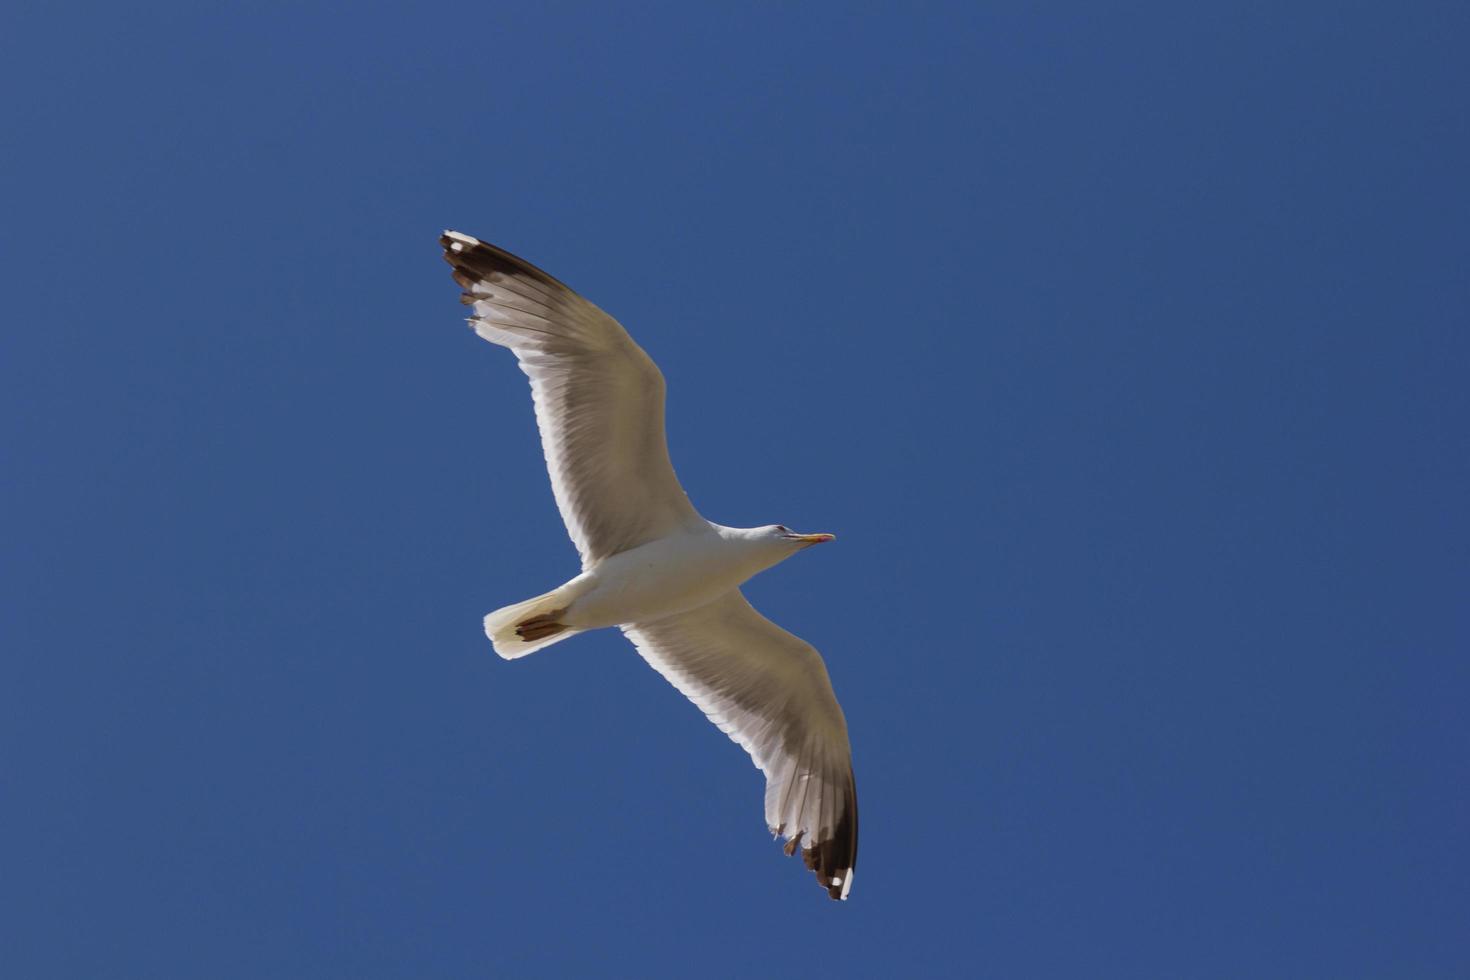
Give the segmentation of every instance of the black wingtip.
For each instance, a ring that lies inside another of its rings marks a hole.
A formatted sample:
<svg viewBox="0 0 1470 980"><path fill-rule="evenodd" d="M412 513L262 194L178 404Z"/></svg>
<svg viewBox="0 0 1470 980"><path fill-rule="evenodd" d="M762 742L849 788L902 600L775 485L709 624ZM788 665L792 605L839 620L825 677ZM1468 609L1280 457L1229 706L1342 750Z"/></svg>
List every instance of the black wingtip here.
<svg viewBox="0 0 1470 980"><path fill-rule="evenodd" d="M831 899L845 901L851 886L856 864L858 837L858 815L855 783L848 783L848 805L829 838L805 846L801 853L807 868L812 871ZM782 849L790 857L801 847L802 832L798 832Z"/></svg>
<svg viewBox="0 0 1470 980"><path fill-rule="evenodd" d="M569 290L567 286L529 262L503 249L466 234L447 229L439 238L445 260L453 267L455 280L467 288L467 281L492 280L496 277L509 275L532 280L556 289Z"/></svg>

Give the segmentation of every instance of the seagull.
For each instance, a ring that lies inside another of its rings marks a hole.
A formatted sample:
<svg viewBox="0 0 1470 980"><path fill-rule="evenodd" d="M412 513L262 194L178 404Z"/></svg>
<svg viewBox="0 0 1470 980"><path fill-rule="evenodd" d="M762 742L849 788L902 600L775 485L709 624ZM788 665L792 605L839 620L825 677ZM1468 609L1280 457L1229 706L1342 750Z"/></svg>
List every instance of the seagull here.
<svg viewBox="0 0 1470 980"><path fill-rule="evenodd" d="M781 524L738 529L707 521L696 511L676 476L667 450L664 423L665 381L657 366L617 321L549 274L502 249L460 232L445 231L439 240L472 315L468 322L480 338L511 349L531 384L535 412L555 501L583 564L581 573L549 593L491 612L483 622L498 655L514 660L587 630L617 626L643 658L748 753L766 778L765 820L789 857L798 850L831 899L846 900L852 884L858 841L857 799L846 723L820 654L809 644L763 617L738 588L750 577L805 549L834 539L830 533L796 533Z"/></svg>

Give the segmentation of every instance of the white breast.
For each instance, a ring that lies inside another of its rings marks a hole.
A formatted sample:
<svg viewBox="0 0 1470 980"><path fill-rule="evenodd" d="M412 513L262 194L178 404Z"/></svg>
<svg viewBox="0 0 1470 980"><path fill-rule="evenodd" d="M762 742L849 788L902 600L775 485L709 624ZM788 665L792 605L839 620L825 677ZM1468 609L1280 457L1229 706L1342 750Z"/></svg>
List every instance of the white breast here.
<svg viewBox="0 0 1470 980"><path fill-rule="evenodd" d="M603 560L575 580L577 597L562 620L570 626L587 629L641 622L650 622L698 607L737 587L767 564L740 542L728 540L711 530L669 536Z"/></svg>

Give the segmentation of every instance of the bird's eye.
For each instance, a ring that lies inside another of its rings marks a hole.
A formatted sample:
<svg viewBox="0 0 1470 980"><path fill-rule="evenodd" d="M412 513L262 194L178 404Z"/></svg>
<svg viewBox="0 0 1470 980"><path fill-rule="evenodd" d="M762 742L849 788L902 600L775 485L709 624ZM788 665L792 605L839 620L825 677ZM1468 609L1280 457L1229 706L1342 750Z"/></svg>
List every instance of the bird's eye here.
<svg viewBox="0 0 1470 980"><path fill-rule="evenodd" d="M783 533L790 533L789 528L783 525L776 525L776 531Z"/></svg>

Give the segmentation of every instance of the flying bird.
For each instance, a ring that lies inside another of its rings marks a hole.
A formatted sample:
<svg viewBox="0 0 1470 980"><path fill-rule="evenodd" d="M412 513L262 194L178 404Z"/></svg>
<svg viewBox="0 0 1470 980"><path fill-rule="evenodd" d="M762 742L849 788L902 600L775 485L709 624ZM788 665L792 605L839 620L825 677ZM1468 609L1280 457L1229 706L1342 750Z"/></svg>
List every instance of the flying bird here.
<svg viewBox="0 0 1470 980"><path fill-rule="evenodd" d="M750 577L834 535L794 532L780 524L740 529L709 522L696 511L677 479L667 449L664 424L665 381L657 366L616 320L548 274L494 245L448 230L439 238L479 337L512 350L531 384L535 412L556 504L582 560L582 573L543 595L491 612L483 624L499 656L514 660L592 628L619 627L641 656L748 753L766 776L765 820L789 857L798 850L831 899L846 899L852 884L858 841L857 799L846 724L820 655L812 646L766 619L746 600L738 587Z"/></svg>

